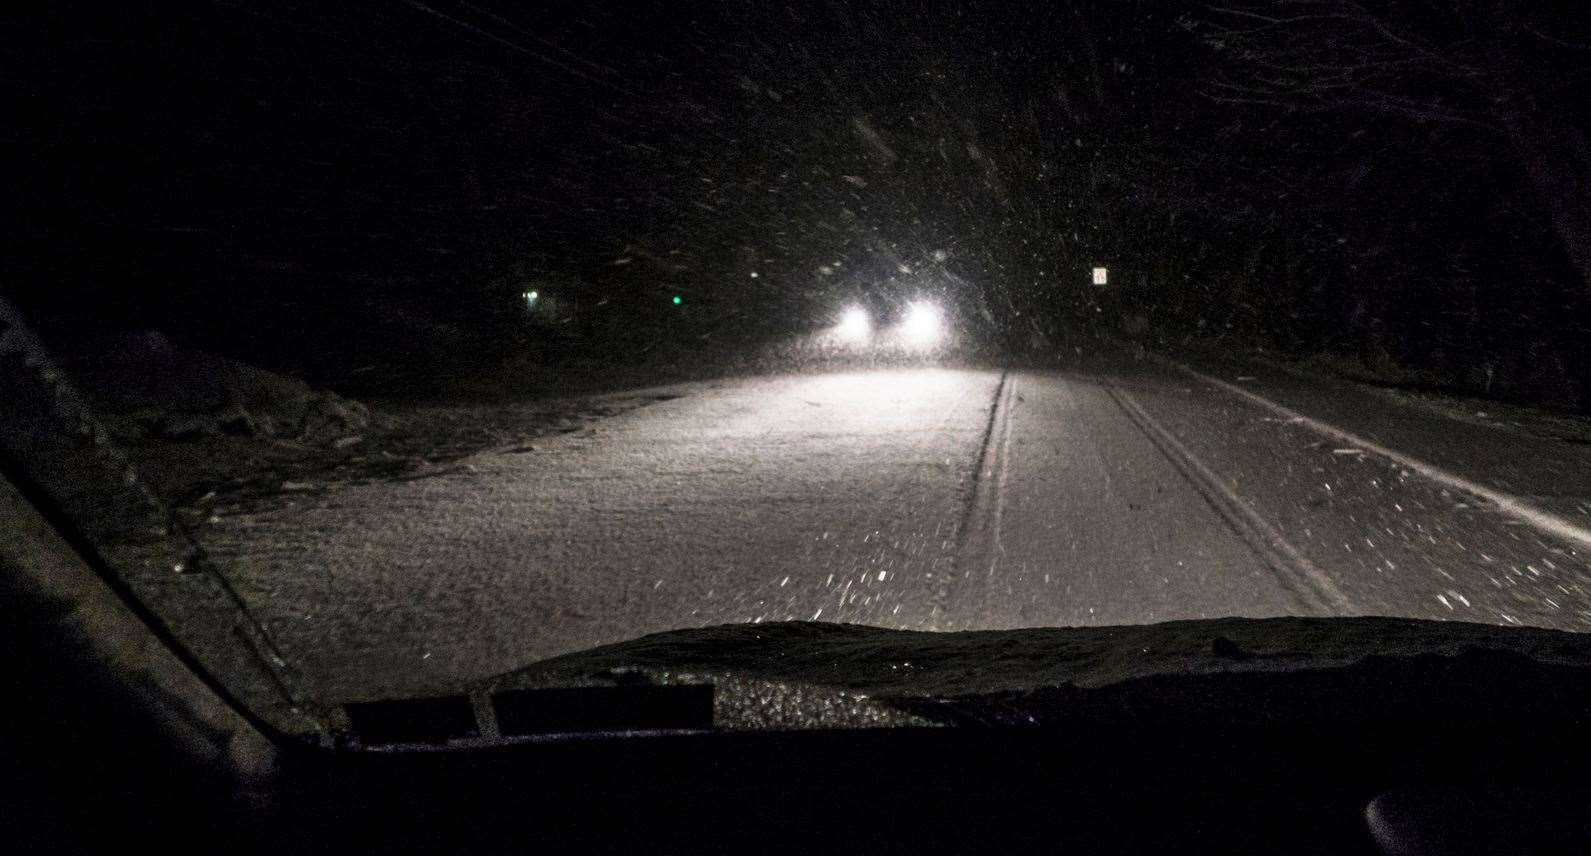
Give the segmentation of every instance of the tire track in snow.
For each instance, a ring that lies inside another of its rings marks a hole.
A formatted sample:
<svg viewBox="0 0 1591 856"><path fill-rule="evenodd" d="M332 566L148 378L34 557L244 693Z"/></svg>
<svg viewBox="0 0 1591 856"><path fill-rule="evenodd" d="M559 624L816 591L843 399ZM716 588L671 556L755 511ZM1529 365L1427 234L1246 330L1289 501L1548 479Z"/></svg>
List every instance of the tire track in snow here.
<svg viewBox="0 0 1591 856"><path fill-rule="evenodd" d="M1147 413L1129 393L1107 383L1105 390L1131 421L1187 481L1219 517L1260 559L1307 610L1319 615L1334 616L1354 613L1350 601L1327 574L1307 558L1274 527L1256 512L1174 436Z"/></svg>
<svg viewBox="0 0 1591 856"><path fill-rule="evenodd" d="M961 611L971 615L982 615L989 582L995 573L1001 555L1000 530L1006 490L1008 451L1012 421L1010 416L1016 382L1008 369L1002 369L973 475L972 491L958 530L953 579L936 581L931 612L936 622L943 617L954 587L961 589L962 596L976 599L977 608Z"/></svg>

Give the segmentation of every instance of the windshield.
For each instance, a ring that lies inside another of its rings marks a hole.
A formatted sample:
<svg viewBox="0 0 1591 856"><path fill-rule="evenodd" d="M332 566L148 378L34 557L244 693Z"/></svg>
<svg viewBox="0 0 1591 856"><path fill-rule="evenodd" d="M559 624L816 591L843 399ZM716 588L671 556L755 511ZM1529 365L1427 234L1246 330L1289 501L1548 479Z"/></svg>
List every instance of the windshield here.
<svg viewBox="0 0 1591 856"><path fill-rule="evenodd" d="M43 381L50 391L6 420L11 463L30 479L116 500L134 505L88 528L128 588L218 671L269 683L298 710L447 694L548 659L667 630L788 622L938 632L1146 625L1192 619L1379 616L1579 632L1591 628L1591 152L1586 143L1591 22L1583 11L1450 1L976 2L778 4L393 0L298 4L181 0L164 4L55 3L17 18L7 45L11 206L3 289L12 382Z"/></svg>

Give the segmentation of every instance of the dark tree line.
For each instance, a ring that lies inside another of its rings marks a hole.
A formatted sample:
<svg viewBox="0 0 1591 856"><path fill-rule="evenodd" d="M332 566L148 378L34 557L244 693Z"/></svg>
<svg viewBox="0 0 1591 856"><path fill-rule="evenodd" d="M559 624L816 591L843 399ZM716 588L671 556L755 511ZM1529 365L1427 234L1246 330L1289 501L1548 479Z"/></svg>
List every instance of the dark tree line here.
<svg viewBox="0 0 1591 856"><path fill-rule="evenodd" d="M4 265L7 287L46 322L163 328L190 342L269 362L353 366L370 354L408 348L421 360L511 344L521 290L534 282L586 293L634 337L705 336L721 328L799 324L819 316L850 287L885 280L946 291L1020 343L1097 323L1175 340L1186 336L1374 358L1474 391L1571 401L1588 392L1588 246L1585 13L1483 0L1306 0L861 3L509 2L505 0L357 0L337 4L185 3L48 5L20 22L5 47L14 122L3 132L19 199ZM693 312L647 316L670 294L685 294ZM1088 286L1089 267L1111 266L1112 289Z"/></svg>
<svg viewBox="0 0 1591 856"><path fill-rule="evenodd" d="M1194 21L1205 42L1225 59L1207 91L1219 103L1268 106L1289 112L1375 114L1421 125L1441 124L1452 128L1443 145L1459 148L1488 147L1517 162L1588 293L1591 289L1591 157L1584 131L1589 44L1572 40L1589 35L1586 18L1575 19L1505 0L1440 0L1410 3L1375 3L1352 0L1271 0L1212 6Z"/></svg>
<svg viewBox="0 0 1591 856"><path fill-rule="evenodd" d="M1212 62L1203 73L1202 95L1251 139L1261 131L1284 156L1260 160L1259 181L1236 181L1251 197L1269 181L1276 205L1293 215L1282 242L1304 240L1307 246L1284 251L1292 264L1304 259L1319 295L1300 304L1323 303L1326 309L1307 345L1321 345L1320 331L1340 330L1344 346L1391 355L1402 363L1436 372L1435 381L1477 391L1584 404L1591 273L1586 250L1591 246L1591 153L1586 148L1587 106L1583 96L1591 66L1591 20L1581 10L1482 0L1379 2L1344 0L1268 0L1207 5L1184 14L1181 22L1209 49Z"/></svg>

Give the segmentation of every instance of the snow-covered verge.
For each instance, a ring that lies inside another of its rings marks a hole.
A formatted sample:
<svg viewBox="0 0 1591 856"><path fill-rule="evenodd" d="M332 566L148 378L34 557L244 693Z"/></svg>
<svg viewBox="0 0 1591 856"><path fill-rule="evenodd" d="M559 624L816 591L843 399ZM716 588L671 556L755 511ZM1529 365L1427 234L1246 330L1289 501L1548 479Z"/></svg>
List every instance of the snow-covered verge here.
<svg viewBox="0 0 1591 856"><path fill-rule="evenodd" d="M311 389L307 383L221 356L177 347L158 332L118 335L76 354L64 355L62 362L79 389L95 407L101 421L115 440L126 442L149 440L185 440L208 436L242 436L320 445L345 443L371 427L371 415L364 405L327 391Z"/></svg>
<svg viewBox="0 0 1591 856"><path fill-rule="evenodd" d="M1380 386L1373 388L1377 393L1391 400L1430 411L1445 417L1536 437L1591 446L1591 416L1563 413L1527 406L1419 389Z"/></svg>
<svg viewBox="0 0 1591 856"><path fill-rule="evenodd" d="M184 440L147 440L126 445L130 457L156 492L170 501L185 523L197 530L223 516L291 505L301 497L374 481L422 478L469 466L462 460L482 450L530 451L538 438L583 430L596 421L669 397L670 393L650 391L608 396L491 404L466 403L442 404L371 403L372 426L344 443L320 444L246 436L204 435Z"/></svg>
<svg viewBox="0 0 1591 856"><path fill-rule="evenodd" d="M1552 399L1543 407L1452 391L1454 386L1430 372L1384 366L1372 368L1359 358L1339 358L1321 355L1304 358L1293 357L1275 352L1255 351L1242 353L1241 358L1282 370L1313 377L1331 377L1349 382L1362 389L1403 405L1416 407L1444 417L1542 438L1591 445L1591 415L1570 412L1562 408L1573 405L1574 399L1562 396Z"/></svg>
<svg viewBox="0 0 1591 856"><path fill-rule="evenodd" d="M1551 496L1579 517L1591 515L1591 472L1587 450L1591 445L1591 416L1476 399L1427 389L1368 383L1346 378L1317 363L1282 358L1267 352L1221 351L1203 347L1157 348L1154 355L1224 380L1305 415L1364 436L1400 452L1484 484L1517 494Z"/></svg>
<svg viewBox="0 0 1591 856"><path fill-rule="evenodd" d="M412 478L443 471L469 455L490 448L526 449L537 438L581 429L592 422L669 396L654 390L628 394L563 398L472 397L461 393L457 401L357 401L233 359L177 347L157 333L122 335L63 360L69 378L82 392L112 439L125 451L145 481L195 529L221 515L292 503L297 496L371 480Z"/></svg>
<svg viewBox="0 0 1591 856"><path fill-rule="evenodd" d="M1198 337L1180 337L1171 350L1225 360L1250 362L1286 371L1346 381L1360 387L1440 410L1443 414L1516 427L1543 436L1577 437L1591 442L1591 387L1583 378L1575 378L1559 361L1550 360L1513 366L1506 378L1490 363L1456 373L1403 365L1384 353L1369 356L1325 353L1295 354L1281 350L1239 346L1230 341Z"/></svg>

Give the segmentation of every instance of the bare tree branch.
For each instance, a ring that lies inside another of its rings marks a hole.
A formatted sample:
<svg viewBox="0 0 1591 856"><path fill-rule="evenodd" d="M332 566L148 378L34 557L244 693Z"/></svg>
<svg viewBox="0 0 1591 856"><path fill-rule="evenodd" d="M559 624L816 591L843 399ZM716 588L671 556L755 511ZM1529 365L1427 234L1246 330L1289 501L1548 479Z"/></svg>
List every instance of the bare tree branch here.
<svg viewBox="0 0 1591 856"><path fill-rule="evenodd" d="M1522 40L1525 35L1567 49L1591 51L1591 47L1545 35L1513 5L1499 0L1455 0L1451 12L1468 15L1465 28L1444 29L1431 11L1401 15L1398 7L1374 9L1359 0L1233 0L1210 7L1204 20L1182 22L1225 58L1225 70L1207 83L1203 94L1213 102L1274 108L1294 114L1357 111L1485 131L1504 141L1533 186L1586 287L1591 290L1591 207L1585 202L1591 187L1591 156L1587 153L1582 132L1553 101L1577 89L1555 84Z"/></svg>

